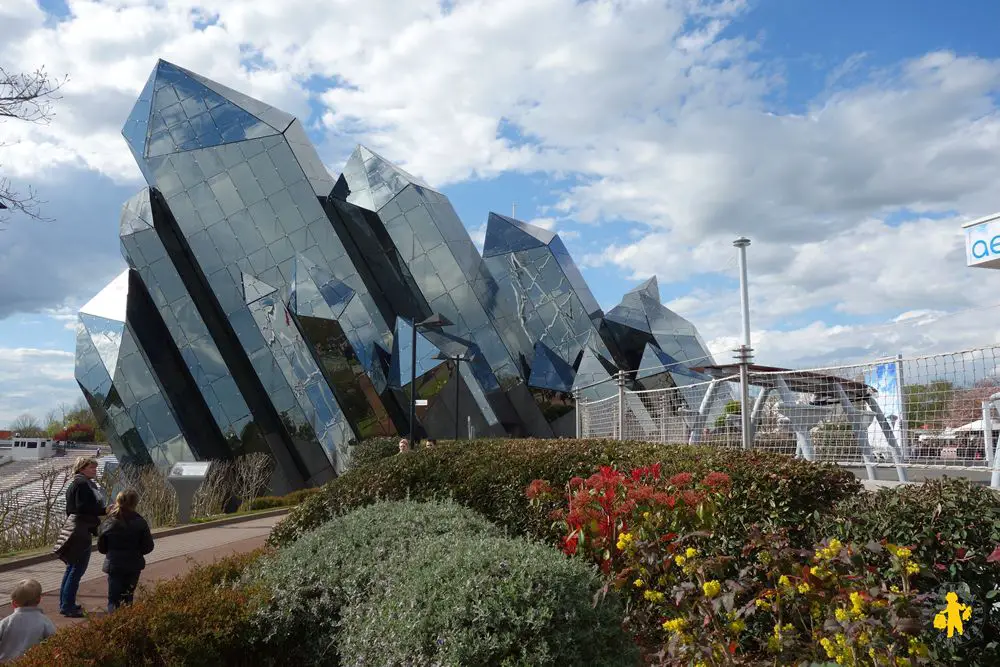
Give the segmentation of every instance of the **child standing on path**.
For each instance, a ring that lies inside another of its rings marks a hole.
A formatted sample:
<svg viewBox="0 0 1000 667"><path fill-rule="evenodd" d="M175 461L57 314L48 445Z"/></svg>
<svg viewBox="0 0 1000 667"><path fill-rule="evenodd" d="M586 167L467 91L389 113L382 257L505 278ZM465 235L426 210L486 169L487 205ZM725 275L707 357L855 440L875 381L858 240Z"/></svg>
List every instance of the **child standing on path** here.
<svg viewBox="0 0 1000 667"><path fill-rule="evenodd" d="M102 569L108 576L108 611L112 612L123 604L131 604L141 571L145 568L145 556L155 548L148 523L136 510L139 503L139 497L136 491L129 489L121 492L117 495L115 503L108 512L108 518L100 528L98 539L98 551L106 556Z"/></svg>
<svg viewBox="0 0 1000 667"><path fill-rule="evenodd" d="M11 662L24 654L27 650L55 633L56 629L51 620L47 618L39 606L41 600L42 590L40 583L33 579L25 579L18 583L11 594L11 599L14 613L0 621L0 663Z"/></svg>

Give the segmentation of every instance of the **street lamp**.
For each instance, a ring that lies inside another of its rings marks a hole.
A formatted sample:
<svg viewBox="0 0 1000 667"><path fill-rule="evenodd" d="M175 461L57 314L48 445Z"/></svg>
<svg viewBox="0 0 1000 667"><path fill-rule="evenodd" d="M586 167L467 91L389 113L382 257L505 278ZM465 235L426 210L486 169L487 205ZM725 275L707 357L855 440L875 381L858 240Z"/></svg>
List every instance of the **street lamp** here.
<svg viewBox="0 0 1000 667"><path fill-rule="evenodd" d="M440 313L433 313L431 316L419 322L412 322L411 353L411 372L409 418L409 439L411 447L416 446L415 435L416 380L417 344L417 334L419 330L426 330L439 329L454 324Z"/></svg>
<svg viewBox="0 0 1000 667"><path fill-rule="evenodd" d="M455 403L454 440L459 441L459 414L460 384L459 363L464 362L471 362L474 358L474 354L462 353L458 355L449 355L443 352L440 352L433 357L436 359L450 361L454 363L455 373Z"/></svg>

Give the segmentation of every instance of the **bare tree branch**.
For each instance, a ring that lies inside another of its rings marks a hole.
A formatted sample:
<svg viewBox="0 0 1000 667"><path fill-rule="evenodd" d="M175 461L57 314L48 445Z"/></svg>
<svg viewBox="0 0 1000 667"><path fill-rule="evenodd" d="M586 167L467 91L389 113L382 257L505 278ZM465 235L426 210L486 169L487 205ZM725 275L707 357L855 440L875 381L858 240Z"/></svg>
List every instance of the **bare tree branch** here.
<svg viewBox="0 0 1000 667"><path fill-rule="evenodd" d="M8 429L13 432L25 437L39 437L44 434L41 425L37 419L32 415L28 413L24 413L13 420L9 425Z"/></svg>
<svg viewBox="0 0 1000 667"><path fill-rule="evenodd" d="M0 65L0 118L10 118L35 123L48 123L53 116L52 102L61 98L56 94L66 81L66 77L60 80L52 79L43 67L31 73L23 73L9 72Z"/></svg>
<svg viewBox="0 0 1000 667"><path fill-rule="evenodd" d="M247 504L260 495L267 486L274 468L273 461L269 455L259 452L252 452L236 460L236 484L237 494L242 504Z"/></svg>
<svg viewBox="0 0 1000 667"><path fill-rule="evenodd" d="M51 121L54 114L52 102L61 98L57 93L65 83L67 78L53 80L43 67L29 73L9 72L0 65L0 120L13 119L39 124L45 124ZM46 220L41 215L40 206L45 203L30 186L22 189L16 188L8 178L0 176L0 226L13 213L18 213L37 220Z"/></svg>

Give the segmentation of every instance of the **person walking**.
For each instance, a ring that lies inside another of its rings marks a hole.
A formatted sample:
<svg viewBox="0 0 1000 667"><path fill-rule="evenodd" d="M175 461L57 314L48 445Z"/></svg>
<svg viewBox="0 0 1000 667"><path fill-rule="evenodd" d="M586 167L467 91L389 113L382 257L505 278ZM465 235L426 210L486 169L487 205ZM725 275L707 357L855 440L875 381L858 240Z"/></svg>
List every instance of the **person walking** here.
<svg viewBox="0 0 1000 667"><path fill-rule="evenodd" d="M98 551L106 556L102 569L108 576L108 612L112 612L123 604L131 604L140 575L146 564L144 556L153 551L154 543L148 523L136 510L140 500L137 492L130 488L119 493L114 504L108 512L108 517L100 528L98 538Z"/></svg>
<svg viewBox="0 0 1000 667"><path fill-rule="evenodd" d="M81 580L89 565L92 543L92 537L96 535L102 516L107 513L101 492L94 481L98 467L97 460L89 457L78 457L74 465L74 478L66 492L66 518L53 550L57 557L67 565L60 589L60 613L66 617L78 618L84 616L83 609L75 600Z"/></svg>

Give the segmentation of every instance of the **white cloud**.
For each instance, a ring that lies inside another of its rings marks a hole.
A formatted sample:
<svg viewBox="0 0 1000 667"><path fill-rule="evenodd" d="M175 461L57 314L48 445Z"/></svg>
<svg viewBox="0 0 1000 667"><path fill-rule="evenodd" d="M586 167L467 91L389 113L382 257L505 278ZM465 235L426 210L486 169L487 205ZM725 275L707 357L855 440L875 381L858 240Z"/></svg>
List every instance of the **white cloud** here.
<svg viewBox="0 0 1000 667"><path fill-rule="evenodd" d="M41 420L48 411L62 402L75 403L80 397L80 392L73 381L74 365L74 353L61 350L26 348L0 348L0 429L23 413L29 413Z"/></svg>

